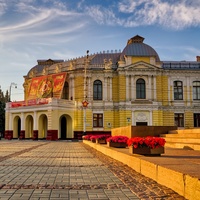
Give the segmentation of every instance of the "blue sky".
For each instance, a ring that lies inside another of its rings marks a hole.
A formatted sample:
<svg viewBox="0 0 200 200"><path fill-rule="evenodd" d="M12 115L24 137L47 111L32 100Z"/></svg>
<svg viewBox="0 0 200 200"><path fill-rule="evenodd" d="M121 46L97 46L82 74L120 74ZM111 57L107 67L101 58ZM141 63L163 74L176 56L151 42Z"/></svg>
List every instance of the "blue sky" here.
<svg viewBox="0 0 200 200"><path fill-rule="evenodd" d="M85 55L87 50L92 54L102 51L113 50L122 50L126 45L128 39L138 34L146 39L143 41L154 48L159 55L162 61L177 61L182 60L195 61L197 55L200 55L200 0L136 0L8 0L0 0L0 84L3 91L8 90L12 82L17 83L17 89L12 87L11 100L23 100L23 78L32 67L36 65L38 59L62 59L66 60Z"/></svg>

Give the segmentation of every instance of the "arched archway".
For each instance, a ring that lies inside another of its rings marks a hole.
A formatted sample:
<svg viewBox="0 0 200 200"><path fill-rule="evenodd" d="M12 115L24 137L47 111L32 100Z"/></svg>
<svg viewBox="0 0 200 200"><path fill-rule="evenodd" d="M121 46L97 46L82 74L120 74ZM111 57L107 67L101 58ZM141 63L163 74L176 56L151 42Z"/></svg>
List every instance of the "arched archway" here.
<svg viewBox="0 0 200 200"><path fill-rule="evenodd" d="M59 138L62 139L72 139L73 137L72 122L72 118L68 115L64 114L66 115L62 115L60 118L60 131Z"/></svg>
<svg viewBox="0 0 200 200"><path fill-rule="evenodd" d="M30 115L28 115L25 122L25 138L32 138L33 136L33 117Z"/></svg>
<svg viewBox="0 0 200 200"><path fill-rule="evenodd" d="M18 116L16 116L13 121L13 138L19 138L20 137L21 127L21 118Z"/></svg>
<svg viewBox="0 0 200 200"><path fill-rule="evenodd" d="M65 116L62 116L61 119L61 128L60 126L61 130L61 134L60 139L62 139L62 140L67 138L67 120Z"/></svg>
<svg viewBox="0 0 200 200"><path fill-rule="evenodd" d="M47 117L45 114L43 114L39 117L38 121L39 119L38 124L38 137L39 139L43 139L47 137L48 122Z"/></svg>

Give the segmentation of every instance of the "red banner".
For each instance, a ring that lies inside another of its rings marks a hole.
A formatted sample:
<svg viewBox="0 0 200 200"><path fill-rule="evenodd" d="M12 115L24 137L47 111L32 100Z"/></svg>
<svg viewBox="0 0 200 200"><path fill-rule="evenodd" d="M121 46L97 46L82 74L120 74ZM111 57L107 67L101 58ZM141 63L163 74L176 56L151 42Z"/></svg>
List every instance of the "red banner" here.
<svg viewBox="0 0 200 200"><path fill-rule="evenodd" d="M16 107L29 106L36 105L47 104L49 103L49 99L47 98L43 98L41 99L35 99L27 100L27 102L25 101L20 101L12 102L10 103L10 107L14 108Z"/></svg>
<svg viewBox="0 0 200 200"><path fill-rule="evenodd" d="M53 97L57 98L61 98L62 92L66 77L66 73L58 73L60 74L55 74L44 76L32 78L31 85L30 83L30 88L28 93L28 97L27 99L29 100L41 98L49 98Z"/></svg>

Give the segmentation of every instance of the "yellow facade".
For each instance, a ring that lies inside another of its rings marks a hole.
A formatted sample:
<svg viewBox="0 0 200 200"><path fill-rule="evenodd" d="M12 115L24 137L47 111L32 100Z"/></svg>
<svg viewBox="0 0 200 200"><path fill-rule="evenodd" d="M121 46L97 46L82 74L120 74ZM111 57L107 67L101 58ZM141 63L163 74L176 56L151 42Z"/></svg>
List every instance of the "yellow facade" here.
<svg viewBox="0 0 200 200"><path fill-rule="evenodd" d="M163 126L164 125L163 122L163 111L159 110L155 110L154 112L153 110L153 126Z"/></svg>
<svg viewBox="0 0 200 200"><path fill-rule="evenodd" d="M193 128L194 127L193 120L193 112L189 111L188 111L186 112L185 113L185 127L188 128Z"/></svg>
<svg viewBox="0 0 200 200"><path fill-rule="evenodd" d="M119 77L115 76L114 75L112 82L112 88L113 88L112 92L113 96L113 100L114 102L118 102L119 100L119 93L120 95L119 90L119 86L118 81L119 83Z"/></svg>
<svg viewBox="0 0 200 200"><path fill-rule="evenodd" d="M110 133L112 128L128 126L174 126L176 123L180 129L186 128L200 127L200 94L198 94L198 87L193 85L200 80L199 68L194 66L199 66L200 62L183 62L162 62L155 50L151 47L143 43L144 37L136 36L129 40L126 46L122 52L108 53L104 53L89 55L67 61L59 60L39 60L37 65L30 70L24 78L24 100L17 102L9 102L6 106L6 138L28 138L41 139L45 138L51 140L81 138L85 127L86 133ZM180 68L183 64L183 70Z"/></svg>
<svg viewBox="0 0 200 200"><path fill-rule="evenodd" d="M119 81L118 86L119 84L118 94L119 96L118 101L125 101L126 99L126 77L123 75L119 75Z"/></svg>
<svg viewBox="0 0 200 200"><path fill-rule="evenodd" d="M142 61L148 63L150 63L150 58L148 57L132 57L132 63L136 63Z"/></svg>

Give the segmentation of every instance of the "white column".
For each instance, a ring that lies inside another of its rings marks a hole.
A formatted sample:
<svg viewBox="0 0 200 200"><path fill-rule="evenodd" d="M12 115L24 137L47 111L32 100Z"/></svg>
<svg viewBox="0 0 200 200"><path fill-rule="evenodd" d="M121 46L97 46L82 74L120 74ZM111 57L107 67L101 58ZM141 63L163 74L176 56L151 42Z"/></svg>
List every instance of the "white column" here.
<svg viewBox="0 0 200 200"><path fill-rule="evenodd" d="M154 76L153 79L153 83L154 87L152 89L154 90L153 95L154 93L153 99L155 99L155 97L157 101L156 91L157 90L156 87L156 76Z"/></svg>
<svg viewBox="0 0 200 200"><path fill-rule="evenodd" d="M34 125L33 130L37 130L38 128L38 122L37 117L37 113L38 112L34 111Z"/></svg>
<svg viewBox="0 0 200 200"><path fill-rule="evenodd" d="M151 99L153 102L155 97L154 96L154 76L152 74L151 79Z"/></svg>
<svg viewBox="0 0 200 200"><path fill-rule="evenodd" d="M110 98L110 77L108 77L107 80L107 99L109 102Z"/></svg>
<svg viewBox="0 0 200 200"><path fill-rule="evenodd" d="M128 75L124 76L126 77L126 101L128 101L130 97L129 94L129 76Z"/></svg>
<svg viewBox="0 0 200 200"><path fill-rule="evenodd" d="M136 89L135 80L135 76L132 76L131 79L131 100L135 100L136 98Z"/></svg>
<svg viewBox="0 0 200 200"><path fill-rule="evenodd" d="M12 115L9 111L9 130L13 130L12 125Z"/></svg>
<svg viewBox="0 0 200 200"><path fill-rule="evenodd" d="M25 124L24 117L24 113L22 111L21 116L21 130L25 130Z"/></svg>
<svg viewBox="0 0 200 200"><path fill-rule="evenodd" d="M187 96L187 101L186 99L187 103L187 106L190 106L192 103L190 99L191 90L190 92L191 85L190 82L190 77L186 77L186 82ZM183 90L184 88L184 83L183 85Z"/></svg>
<svg viewBox="0 0 200 200"><path fill-rule="evenodd" d="M148 111L150 112L149 115L149 122L148 126L152 126L152 120L153 122L152 117L152 110Z"/></svg>
<svg viewBox="0 0 200 200"><path fill-rule="evenodd" d="M71 94L73 98L74 99L75 99L75 95L74 82L74 78L71 78Z"/></svg>
<svg viewBox="0 0 200 200"><path fill-rule="evenodd" d="M108 100L112 101L112 78L110 78L110 99Z"/></svg>
<svg viewBox="0 0 200 200"><path fill-rule="evenodd" d="M146 90L147 88L147 94L146 99L152 100L150 99L152 99L151 92L151 76L148 76L148 80Z"/></svg>
<svg viewBox="0 0 200 200"><path fill-rule="evenodd" d="M104 76L103 90L103 100L107 101L108 97L107 99L107 79L109 78L105 77Z"/></svg>

